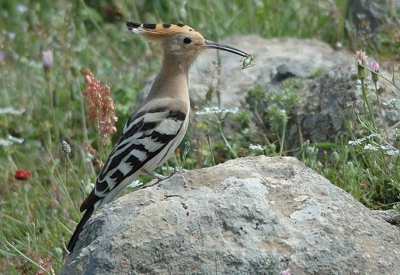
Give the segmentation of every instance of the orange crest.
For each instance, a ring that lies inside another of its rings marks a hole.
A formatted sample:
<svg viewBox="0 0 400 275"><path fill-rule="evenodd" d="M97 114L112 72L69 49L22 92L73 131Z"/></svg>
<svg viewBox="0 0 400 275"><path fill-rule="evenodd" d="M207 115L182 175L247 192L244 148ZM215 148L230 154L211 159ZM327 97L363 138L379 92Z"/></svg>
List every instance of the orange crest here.
<svg viewBox="0 0 400 275"><path fill-rule="evenodd" d="M166 36L178 34L190 34L201 35L199 32L195 31L192 27L182 24L142 24L128 21L126 24L129 30L135 33L142 35L147 38L153 40L164 38Z"/></svg>

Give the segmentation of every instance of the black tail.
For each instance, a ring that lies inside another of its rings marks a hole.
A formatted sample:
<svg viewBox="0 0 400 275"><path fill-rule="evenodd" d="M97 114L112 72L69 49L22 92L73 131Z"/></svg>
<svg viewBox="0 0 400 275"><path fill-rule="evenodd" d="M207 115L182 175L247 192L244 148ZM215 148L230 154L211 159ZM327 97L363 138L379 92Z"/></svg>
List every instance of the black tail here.
<svg viewBox="0 0 400 275"><path fill-rule="evenodd" d="M75 231L72 236L68 244L67 249L70 253L72 252L81 232L82 232L84 226L93 213L95 209L94 206L92 206L87 209L81 220L77 226Z"/></svg>

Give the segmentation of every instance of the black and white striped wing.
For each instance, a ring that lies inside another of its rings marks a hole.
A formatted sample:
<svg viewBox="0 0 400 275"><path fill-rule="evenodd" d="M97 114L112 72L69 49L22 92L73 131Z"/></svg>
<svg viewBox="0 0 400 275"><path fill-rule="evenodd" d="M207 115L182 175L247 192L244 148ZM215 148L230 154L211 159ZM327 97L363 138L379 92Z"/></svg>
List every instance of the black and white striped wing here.
<svg viewBox="0 0 400 275"><path fill-rule="evenodd" d="M81 212L94 205L96 209L100 205L110 201L124 188L131 183L138 174L142 171L151 171L165 162L174 151L185 135L188 120L187 113L179 110L175 110L168 107L157 107L145 111L141 111L133 115L128 121L118 142L109 156L98 177L94 189L84 202L80 208ZM101 201L105 199L106 202Z"/></svg>

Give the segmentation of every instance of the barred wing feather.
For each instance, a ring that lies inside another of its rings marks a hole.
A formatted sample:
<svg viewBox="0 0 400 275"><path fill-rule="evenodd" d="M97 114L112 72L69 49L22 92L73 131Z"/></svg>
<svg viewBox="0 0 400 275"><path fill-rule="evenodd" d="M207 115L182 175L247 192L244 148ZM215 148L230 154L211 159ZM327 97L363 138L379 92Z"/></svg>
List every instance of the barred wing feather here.
<svg viewBox="0 0 400 275"><path fill-rule="evenodd" d="M167 107L159 107L134 114L128 121L118 142L110 154L97 179L94 189L83 203L80 209L81 212L94 205L98 206L100 200L106 197L115 187L121 190L131 183L130 177L136 173L136 176L142 170L151 171L164 163L177 147L185 134L187 125L187 116L184 112L177 110L173 110ZM113 191L113 197L106 200L109 201L118 194Z"/></svg>

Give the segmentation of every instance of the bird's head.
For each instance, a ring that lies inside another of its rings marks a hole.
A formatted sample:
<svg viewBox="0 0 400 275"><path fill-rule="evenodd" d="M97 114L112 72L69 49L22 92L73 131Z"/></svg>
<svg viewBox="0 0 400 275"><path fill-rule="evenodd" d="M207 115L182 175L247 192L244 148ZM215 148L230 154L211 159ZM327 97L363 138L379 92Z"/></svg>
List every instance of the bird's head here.
<svg viewBox="0 0 400 275"><path fill-rule="evenodd" d="M141 24L133 22L127 22L126 24L129 30L141 35L149 40L161 41L165 54L173 56L179 56L186 60L188 59L193 60L197 57L197 55L201 50L210 48L217 49L233 53L245 57L251 56L250 54L230 46L207 40L198 32L189 26L181 24Z"/></svg>

